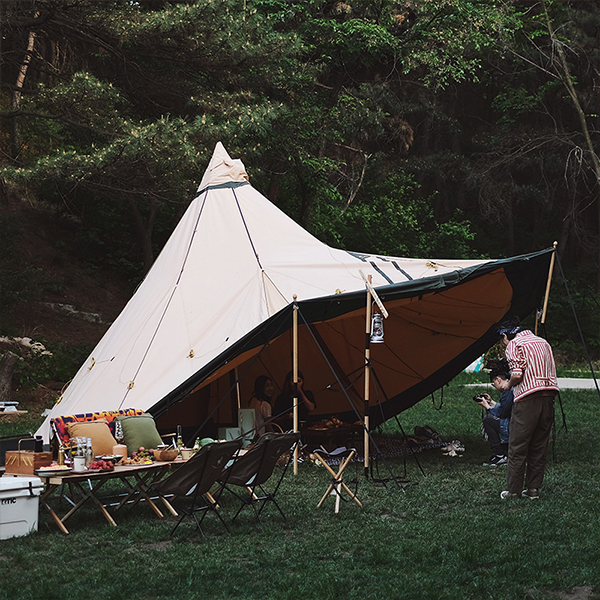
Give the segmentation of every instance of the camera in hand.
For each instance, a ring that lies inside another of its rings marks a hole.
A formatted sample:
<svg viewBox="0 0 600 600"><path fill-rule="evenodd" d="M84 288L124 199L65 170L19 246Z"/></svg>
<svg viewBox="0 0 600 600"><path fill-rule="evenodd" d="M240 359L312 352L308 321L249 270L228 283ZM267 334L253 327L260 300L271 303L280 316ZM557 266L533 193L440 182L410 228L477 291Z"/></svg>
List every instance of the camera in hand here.
<svg viewBox="0 0 600 600"><path fill-rule="evenodd" d="M477 395L473 397L473 400L478 403L479 403L486 399L481 395Z"/></svg>

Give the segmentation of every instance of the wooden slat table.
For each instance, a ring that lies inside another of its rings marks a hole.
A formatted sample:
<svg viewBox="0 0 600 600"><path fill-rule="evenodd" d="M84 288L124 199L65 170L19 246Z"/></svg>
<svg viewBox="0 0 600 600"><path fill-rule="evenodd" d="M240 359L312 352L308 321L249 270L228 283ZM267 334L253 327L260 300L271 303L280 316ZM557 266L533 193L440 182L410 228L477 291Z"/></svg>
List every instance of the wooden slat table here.
<svg viewBox="0 0 600 600"><path fill-rule="evenodd" d="M47 510L54 521L65 534L70 533L64 523L89 500L93 502L111 525L116 526L117 524L99 495L101 489L109 480L119 480L126 489L126 494L117 506L117 510L128 503L136 503L144 499L159 518L163 518L163 514L150 496L150 485L166 476L169 471L185 463L182 459L168 462L162 462L156 461L150 464L132 465L118 465L111 471L58 474L40 477L46 483L46 488L40 497L40 503ZM72 505L71 509L61 517L53 509L49 501L58 489L65 486L69 487L71 498L66 498ZM176 517L177 513L171 504L165 498L161 498L167 510ZM76 494L80 497L78 501L74 501ZM84 486L87 481L89 490Z"/></svg>

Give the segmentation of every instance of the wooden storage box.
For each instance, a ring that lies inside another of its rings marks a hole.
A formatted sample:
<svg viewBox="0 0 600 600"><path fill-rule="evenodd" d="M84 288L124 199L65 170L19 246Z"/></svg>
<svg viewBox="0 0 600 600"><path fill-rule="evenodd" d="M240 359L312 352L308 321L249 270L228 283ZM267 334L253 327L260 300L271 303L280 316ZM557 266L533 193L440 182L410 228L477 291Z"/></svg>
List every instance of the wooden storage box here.
<svg viewBox="0 0 600 600"><path fill-rule="evenodd" d="M52 452L37 452L21 450L22 451L6 451L5 460L5 472L9 474L34 475L34 471L43 466L49 466L52 462Z"/></svg>

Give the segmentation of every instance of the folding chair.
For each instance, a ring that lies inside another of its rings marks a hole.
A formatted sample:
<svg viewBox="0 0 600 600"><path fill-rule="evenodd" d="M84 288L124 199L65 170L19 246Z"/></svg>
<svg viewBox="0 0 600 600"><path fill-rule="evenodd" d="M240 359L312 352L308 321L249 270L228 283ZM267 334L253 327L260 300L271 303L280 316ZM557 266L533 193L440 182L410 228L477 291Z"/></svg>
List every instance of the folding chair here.
<svg viewBox="0 0 600 600"><path fill-rule="evenodd" d="M191 504L181 510L183 514L171 532L171 537L179 525L186 516L193 516L200 533L204 536L201 524L208 511L213 511L218 517L229 532L228 527L218 511L218 501L220 494L214 497L209 494L210 489L218 479L224 479L223 472L229 462L237 451L241 448L243 439L219 443L217 442L208 444L202 448L190 459L167 478L150 486L152 490L161 496L172 495L178 497L191 497ZM198 519L195 513L203 511L202 518Z"/></svg>
<svg viewBox="0 0 600 600"><path fill-rule="evenodd" d="M265 433L258 440L255 445L242 455L238 457L234 463L225 470L219 480L222 487L227 489L241 501L241 505L231 522L233 522L245 506L252 506L258 520L261 522L260 514L268 501L273 502L285 520L286 518L275 498L289 464L293 455L293 450L300 440L300 433L277 434L273 433ZM263 486L270 478L279 459L286 451L290 451L290 456L273 491L267 492ZM243 487L248 494L237 494L231 486ZM261 504L260 509L256 508L256 504Z"/></svg>
<svg viewBox="0 0 600 600"><path fill-rule="evenodd" d="M330 453L324 450L314 450L315 456L328 471L332 477L331 482L326 492L318 504L319 509L321 507L328 496L331 495L336 495L335 506L335 514L339 513L341 496L342 490L346 491L353 500L361 507L363 506L356 496L347 486L342 480L344 471L357 451L351 448L342 447L335 450ZM336 473L327 462L328 459L340 459L339 469Z"/></svg>

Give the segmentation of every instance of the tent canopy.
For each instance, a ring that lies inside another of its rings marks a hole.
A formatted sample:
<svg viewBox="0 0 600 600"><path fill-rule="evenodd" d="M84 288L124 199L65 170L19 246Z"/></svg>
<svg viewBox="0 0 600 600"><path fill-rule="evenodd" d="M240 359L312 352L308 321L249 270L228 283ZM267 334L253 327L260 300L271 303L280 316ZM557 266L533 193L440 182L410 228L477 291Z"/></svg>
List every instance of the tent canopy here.
<svg viewBox="0 0 600 600"><path fill-rule="evenodd" d="M368 275L390 315L385 321L385 343L370 348L376 390L370 397L377 406L370 419L376 424L406 409L447 382L497 341L495 326L509 314L524 317L536 308L543 294L552 250L500 260L409 259L352 252L328 247L307 232L251 186L242 161L231 159L219 142L194 199L141 285L75 376L37 434L49 438L49 420L52 416L136 407L153 413L163 427L201 424L210 414L214 423L235 423L238 392L245 407L257 375L267 374L273 379L277 392L292 364L291 330L294 296L299 310L300 334L299 365L317 402L316 415L353 413L347 398L362 412L361 370L364 366L366 289L361 273Z"/></svg>

